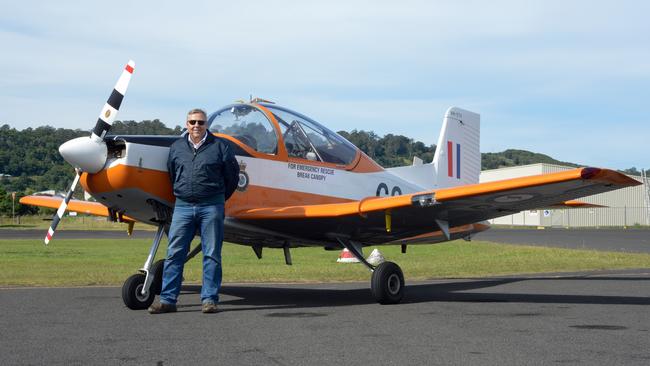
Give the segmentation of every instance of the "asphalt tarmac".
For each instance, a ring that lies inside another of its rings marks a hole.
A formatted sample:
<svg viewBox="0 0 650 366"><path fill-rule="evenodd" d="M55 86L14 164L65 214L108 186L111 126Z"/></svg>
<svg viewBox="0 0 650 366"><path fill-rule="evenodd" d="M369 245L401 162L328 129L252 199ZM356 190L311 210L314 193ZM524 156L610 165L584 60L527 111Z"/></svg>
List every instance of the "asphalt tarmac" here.
<svg viewBox="0 0 650 366"><path fill-rule="evenodd" d="M122 302L119 288L32 288L0 289L0 353L3 365L45 364L50 365L168 365L191 364L228 365L371 365L544 365L559 364L582 365L650 365L650 271L620 271L536 277L515 277L429 281L408 284L404 301L398 305L384 306L374 303L366 283L289 285L225 285L222 290L221 313L201 314L198 286L184 286L178 313L157 315L127 309Z"/></svg>
<svg viewBox="0 0 650 366"><path fill-rule="evenodd" d="M483 240L504 243L559 247L573 249L587 249L607 251L616 251L646 253L650 253L650 229L564 229L560 228L534 229L510 229L492 228L475 236L475 240Z"/></svg>
<svg viewBox="0 0 650 366"><path fill-rule="evenodd" d="M404 301L400 305L384 306L376 304L371 297L368 283L278 285L262 284L227 284L222 288L221 313L204 315L200 311L199 285L184 286L178 313L157 315L127 309L122 303L120 287L70 288L20 288L0 289L0 357L3 365L45 364L51 365L102 364L150 365L205 364L236 365L266 364L271 365L369 365L535 365L558 364L585 365L650 365L650 270L620 271L472 279L456 279L407 283ZM592 249L648 252L648 230L555 230L497 229L481 233L475 239L493 241ZM0 238L41 238L42 231L1 230ZM126 238L125 233L117 231L92 231L92 238ZM58 238L90 238L86 231L59 231ZM154 232L136 231L134 237L151 238Z"/></svg>

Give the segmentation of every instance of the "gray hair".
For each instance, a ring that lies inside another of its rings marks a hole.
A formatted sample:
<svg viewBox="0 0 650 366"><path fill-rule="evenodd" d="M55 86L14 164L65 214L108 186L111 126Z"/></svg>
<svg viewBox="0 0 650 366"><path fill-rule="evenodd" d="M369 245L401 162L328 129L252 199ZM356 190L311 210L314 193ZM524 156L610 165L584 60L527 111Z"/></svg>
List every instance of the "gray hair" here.
<svg viewBox="0 0 650 366"><path fill-rule="evenodd" d="M202 114L207 118L207 114L203 109L197 108L193 108L195 109L191 109L187 114L188 117L193 114L201 113Z"/></svg>

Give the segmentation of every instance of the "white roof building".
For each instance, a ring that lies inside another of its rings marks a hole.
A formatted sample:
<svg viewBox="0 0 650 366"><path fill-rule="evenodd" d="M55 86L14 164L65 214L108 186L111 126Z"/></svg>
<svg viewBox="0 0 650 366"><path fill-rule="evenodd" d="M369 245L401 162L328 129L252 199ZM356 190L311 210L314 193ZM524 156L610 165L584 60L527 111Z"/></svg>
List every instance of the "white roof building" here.
<svg viewBox="0 0 650 366"><path fill-rule="evenodd" d="M642 185L622 189L577 199L583 202L606 206L602 208L573 208L523 211L519 213L490 220L491 223L498 225L517 225L551 227L601 227L616 226L623 227L641 225L650 225L650 214L648 204L648 182ZM576 168L550 164L541 163L535 164L481 171L480 182L487 182L532 175L544 174L573 169ZM628 175L642 183L643 177Z"/></svg>

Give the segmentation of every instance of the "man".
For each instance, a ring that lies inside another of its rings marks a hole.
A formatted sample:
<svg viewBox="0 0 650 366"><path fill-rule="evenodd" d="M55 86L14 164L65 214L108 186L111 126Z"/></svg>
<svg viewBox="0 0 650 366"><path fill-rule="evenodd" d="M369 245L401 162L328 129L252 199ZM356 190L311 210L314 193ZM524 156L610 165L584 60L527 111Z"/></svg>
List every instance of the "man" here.
<svg viewBox="0 0 650 366"><path fill-rule="evenodd" d="M167 255L164 265L162 287L159 303L152 305L148 310L153 314L175 312L177 299L180 292L184 265L191 243L197 230L200 234L203 254L203 277L201 295L203 313L217 313L218 295L222 278L221 251L223 238L224 204L236 189L239 175L239 166L228 144L207 131L207 115L202 109L192 109L187 116L186 127L188 132L187 137L175 141L170 148L167 166L176 200L169 232L169 241Z"/></svg>

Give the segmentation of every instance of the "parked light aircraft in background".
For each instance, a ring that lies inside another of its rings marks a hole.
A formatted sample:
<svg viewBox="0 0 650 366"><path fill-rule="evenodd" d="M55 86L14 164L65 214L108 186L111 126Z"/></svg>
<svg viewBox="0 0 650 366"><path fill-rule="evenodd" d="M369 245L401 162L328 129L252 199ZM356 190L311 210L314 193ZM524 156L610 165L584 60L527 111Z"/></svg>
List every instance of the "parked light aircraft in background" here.
<svg viewBox="0 0 650 366"><path fill-rule="evenodd" d="M249 102L239 102L219 109L209 115L209 131L227 142L235 153L241 169L238 189L226 204L225 241L250 246L260 259L263 247L284 249L286 263L291 264L290 248L316 246L338 250L346 248L371 271L371 294L381 304L398 303L403 298L404 278L400 267L392 261L373 266L363 258L362 247L372 245L401 245L403 253L410 244L431 243L466 238L489 227L486 220L524 210L584 205L572 199L639 184L621 173L604 169L586 168L479 184L481 161L479 146L480 136L480 119L478 114L458 108L450 108L445 114L433 161L426 163L414 156L412 165L385 169L344 138L304 115L264 100L254 99ZM61 145L59 152L78 172L66 198L35 196L22 197L20 203L58 209L46 238L47 244L65 210L104 216L112 220L128 223L131 232L134 222L156 225L158 229L143 268L125 281L122 290L123 302L131 309L146 309L160 291L163 261L154 261L159 244L170 223L174 199L166 166L169 147L180 136L146 136L108 135L134 69L134 63L129 61L89 137L76 138ZM78 180L97 202L70 200ZM200 243L188 255L188 261L201 250Z"/></svg>

